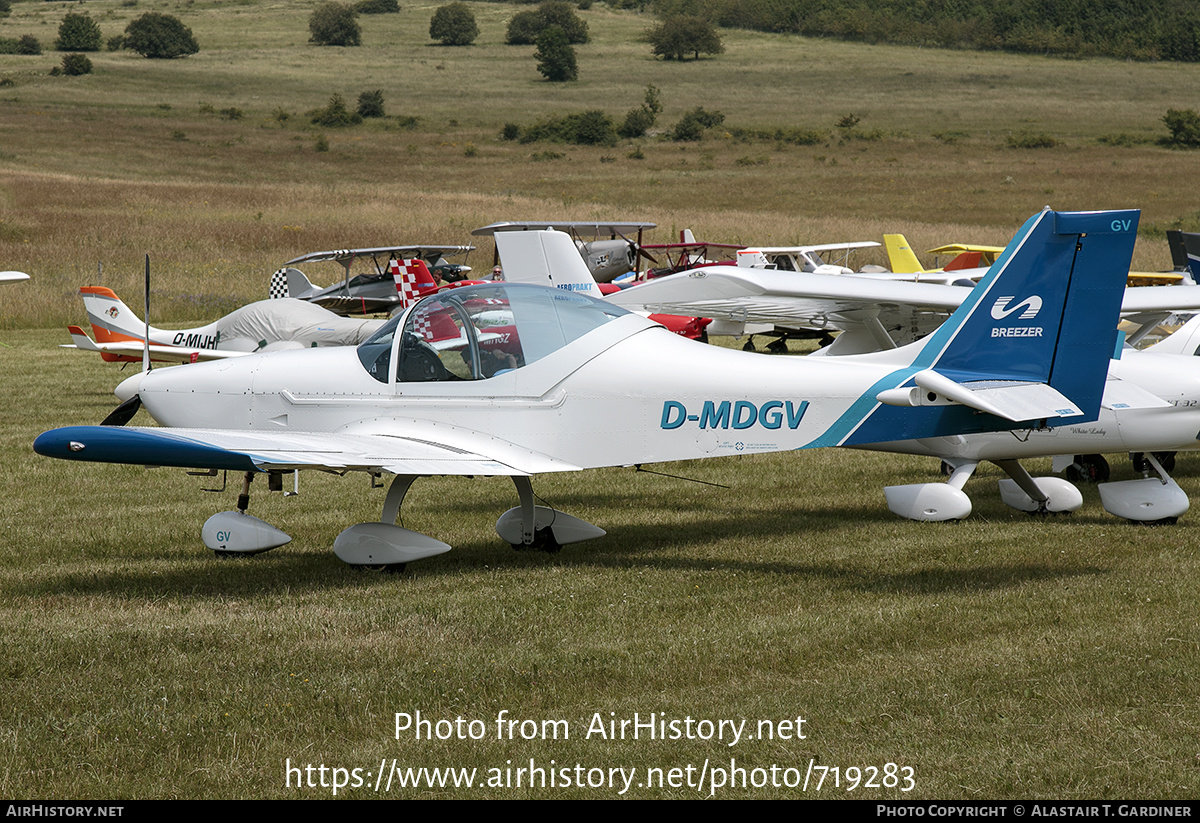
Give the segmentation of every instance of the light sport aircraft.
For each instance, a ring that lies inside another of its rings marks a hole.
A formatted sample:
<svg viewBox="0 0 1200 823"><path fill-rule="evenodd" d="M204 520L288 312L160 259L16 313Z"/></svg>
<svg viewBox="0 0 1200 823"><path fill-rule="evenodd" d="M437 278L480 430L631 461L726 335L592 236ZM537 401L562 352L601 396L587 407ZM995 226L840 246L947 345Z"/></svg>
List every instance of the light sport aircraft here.
<svg viewBox="0 0 1200 823"><path fill-rule="evenodd" d="M316 252L300 256L289 261L272 275L268 298L293 298L313 303L340 315L392 312L399 307L399 299L393 284L391 264L401 258L420 259L445 282L462 281L471 269L468 265L447 263L446 257L468 254L475 246L404 245ZM343 282L324 288L313 285L303 271L295 266L327 261L336 263L344 269ZM351 274L355 266L365 266L367 271L357 274Z"/></svg>
<svg viewBox="0 0 1200 823"><path fill-rule="evenodd" d="M19 282L29 280L29 275L18 271L4 271L0 273L0 284Z"/></svg>
<svg viewBox="0 0 1200 823"><path fill-rule="evenodd" d="M139 362L149 351L149 359L156 362L196 362L244 356L251 353L323 346L354 346L373 335L387 320L383 319L354 319L337 315L317 305L294 299L263 300L247 305L212 323L190 329L166 330L149 326L111 290L105 287L83 287L80 291L95 340L78 326L67 326L75 343L64 346L97 353L107 362ZM420 297L441 289L422 259L390 260L389 275L400 308L406 308Z"/></svg>
<svg viewBox="0 0 1200 823"><path fill-rule="evenodd" d="M645 231L655 228L656 224L648 222L522 221L503 221L472 230L473 236L493 236L502 232L556 229L571 236L579 253L597 282L606 283L637 269L639 259L645 257L653 262L655 258L644 250L643 235Z"/></svg>
<svg viewBox="0 0 1200 823"><path fill-rule="evenodd" d="M898 274L912 274L918 281L956 283L961 279L977 281L1002 252L1004 247L964 244L948 244L929 250L928 254L941 255L953 254L953 258L943 268L927 269L923 267L903 234L883 235L891 271ZM1181 284L1192 285L1196 282L1191 278L1181 231L1168 229L1166 236L1173 263L1173 270L1168 272L1145 272L1131 271L1128 276L1128 286L1144 286Z"/></svg>
<svg viewBox="0 0 1200 823"><path fill-rule="evenodd" d="M1028 426L1083 424L1097 416L1122 287L1136 232L1137 211L1058 213L1047 210L1027 221L998 265L940 329L915 345L855 358L771 358L696 344L610 304L558 289L510 283L471 286L428 297L392 320L359 347L280 352L136 375L133 405L140 404L165 428L78 426L44 432L33 444L39 454L65 459L245 472L237 511L213 515L201 533L211 550L253 553L281 545L291 538L246 512L252 478L266 472L277 488L283 472L302 469L394 475L379 522L350 526L333 542L336 555L352 565L396 565L448 551L449 545L394 524L408 488L422 474L511 476L521 504L500 517L495 529L509 544L550 548L602 535L603 530L563 513L535 506L530 478L534 474L738 454L945 436ZM528 258L526 244L543 249L547 267L576 253L566 234L550 232L507 235L497 241ZM483 329L511 326L501 347L485 354L479 341ZM1042 501L1048 496L1026 474L1024 488ZM609 432L620 436L595 437L595 424L603 418ZM432 329L456 327L459 345L445 345L454 339Z"/></svg>
<svg viewBox="0 0 1200 823"><path fill-rule="evenodd" d="M98 353L108 362L138 362L142 361L148 338L150 359L159 362L195 362L244 356L256 352L324 346L358 345L387 321L343 318L319 306L293 299L259 301L240 308L214 322L195 328L172 330L149 326L111 290L105 287L90 286L79 289L95 341L79 326L67 326L76 349Z"/></svg>

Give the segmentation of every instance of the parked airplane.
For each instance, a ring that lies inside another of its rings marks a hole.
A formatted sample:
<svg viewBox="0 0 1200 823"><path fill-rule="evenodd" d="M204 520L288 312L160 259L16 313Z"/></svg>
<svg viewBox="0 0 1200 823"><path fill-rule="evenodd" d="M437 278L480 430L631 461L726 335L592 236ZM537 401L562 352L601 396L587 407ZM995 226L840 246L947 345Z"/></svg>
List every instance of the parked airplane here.
<svg viewBox="0 0 1200 823"><path fill-rule="evenodd" d="M615 304L642 311L710 317L709 335L743 336L776 327L838 334L832 345L817 352L826 355L863 353L910 343L937 328L948 314L970 296L974 289L936 283L914 283L868 275L827 276L803 272L788 272L754 267L710 266L659 278L626 289L608 298ZM1122 299L1122 316L1147 331L1175 312L1200 310L1200 292L1191 288L1127 288Z"/></svg>
<svg viewBox="0 0 1200 823"><path fill-rule="evenodd" d="M697 241L690 229L682 229L679 243L655 244L645 244L640 247L649 255L659 255L665 258L665 264L648 269L640 274L636 279L641 280L657 278L678 272L690 270L701 266L719 263L724 261L711 258L721 251L734 253L745 248L745 245L713 243Z"/></svg>
<svg viewBox="0 0 1200 823"><path fill-rule="evenodd" d="M78 326L67 326L75 343L67 346L98 353L108 362L140 362L144 356L148 332L150 359L156 362L194 362L243 356L249 353L326 346L353 346L363 342L388 321L384 319L354 319L340 316L318 305L297 299L264 300L249 304L209 324L191 329L169 330L149 326L107 287L85 287L80 290L95 342ZM390 260L388 285L396 296L396 305L404 309L418 298L442 288L435 280L422 259Z"/></svg>
<svg viewBox="0 0 1200 823"><path fill-rule="evenodd" d="M940 329L915 345L855 358L768 358L688 342L635 314L565 290L505 283L465 287L427 298L393 319L359 347L279 352L139 374L129 380L138 391L112 423L125 423L141 404L164 428L77 426L44 432L33 444L39 454L65 459L245 472L237 510L212 516L202 531L206 546L217 551L259 552L284 544L288 536L246 512L252 478L266 472L278 483L283 472L302 468L394 474L380 522L351 525L334 543L335 554L351 564L395 565L448 551L449 545L394 524L407 490L422 474L512 476L521 502L497 521L497 534L516 546L551 548L604 534L596 526L534 503L531 474L727 455L956 435L1034 425L1067 425L1095 419L1138 218L1137 211L1058 213L1047 210L1027 220L998 265ZM527 258L529 245L541 246L550 268L578 253L563 233L509 233L496 241ZM479 343L480 329L511 324L505 349L485 355ZM459 345L430 345L434 325L457 327ZM1024 485L1045 508L1054 508L1053 494L1027 477ZM612 436L596 437L596 420L604 420Z"/></svg>
<svg viewBox="0 0 1200 823"><path fill-rule="evenodd" d="M891 272L917 275L916 279L928 282L955 282L954 277L977 281L1002 252L1004 247L964 244L949 244L929 250L928 254L941 255L954 254L953 258L942 268L924 269L902 233L884 235ZM1172 285L1177 284L1194 285L1195 281L1191 278L1180 230L1167 230L1166 235L1173 263L1173 270L1168 272L1148 272L1130 271L1128 278L1128 286ZM941 279L937 277L943 273L952 273Z"/></svg>
<svg viewBox="0 0 1200 823"><path fill-rule="evenodd" d="M431 271L438 275L440 280L447 283L464 280L471 267L464 264L449 264L445 257L461 254L466 256L475 246L451 246L407 245L399 246L336 250L310 253L291 260L272 275L269 291L269 298L293 298L308 301L341 315L391 312L398 307L398 299L390 270L391 261L403 258L422 259ZM305 274L295 266L324 261L333 261L344 268L343 282L324 288L313 285ZM366 266L368 271L355 275L351 274L355 266Z"/></svg>
<svg viewBox="0 0 1200 823"><path fill-rule="evenodd" d="M1000 481L1001 498L1010 506L1031 512L1030 497L1019 489L1024 473L1017 461L1025 458L1053 456L1052 470L1096 483L1105 510L1130 521L1172 523L1190 507L1187 496L1170 476L1176 451L1198 448L1197 433L1200 429L1200 363L1193 358L1152 349L1145 351L1126 350L1118 360L1111 360L1100 412L1097 421L1051 428L1031 427L998 434L990 433L905 440L901 442L870 444L866 449L938 457L950 475L947 482L885 487L888 508L900 516L917 520L963 519L972 512L972 503L962 488L981 462L993 462L1012 478ZM1103 452L1138 453L1146 478L1108 483L1109 468ZM1052 478L1037 478L1038 485L1058 488L1057 500L1062 503L1071 497L1069 481ZM1060 510L1073 510L1082 505L1082 495L1074 491L1074 502Z"/></svg>
<svg viewBox="0 0 1200 823"><path fill-rule="evenodd" d="M29 275L18 271L4 271L0 273L0 284L18 282L29 280Z"/></svg>
<svg viewBox="0 0 1200 823"><path fill-rule="evenodd" d="M472 230L473 236L494 236L499 232L539 230L558 230L571 236L581 256L597 282L606 283L637 269L639 258L655 259L643 248L643 235L646 230L655 228L657 224L646 222L524 221L503 221Z"/></svg>

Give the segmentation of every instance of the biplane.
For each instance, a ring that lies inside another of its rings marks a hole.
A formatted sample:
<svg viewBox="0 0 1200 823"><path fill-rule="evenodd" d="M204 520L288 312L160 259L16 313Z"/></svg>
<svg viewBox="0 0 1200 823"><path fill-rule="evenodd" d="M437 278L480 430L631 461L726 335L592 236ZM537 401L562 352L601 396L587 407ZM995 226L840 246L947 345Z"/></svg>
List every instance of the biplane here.
<svg viewBox="0 0 1200 823"><path fill-rule="evenodd" d="M447 262L447 258L461 255L465 257L476 247L470 246L405 245L315 252L292 259L272 275L268 296L273 299L289 297L313 303L340 315L381 313L390 312L397 308L399 300L389 267L393 260L405 258L423 260L431 272L442 282L448 283L465 280L471 266ZM342 282L326 287L315 286L304 272L296 267L318 262L334 262L343 269Z"/></svg>

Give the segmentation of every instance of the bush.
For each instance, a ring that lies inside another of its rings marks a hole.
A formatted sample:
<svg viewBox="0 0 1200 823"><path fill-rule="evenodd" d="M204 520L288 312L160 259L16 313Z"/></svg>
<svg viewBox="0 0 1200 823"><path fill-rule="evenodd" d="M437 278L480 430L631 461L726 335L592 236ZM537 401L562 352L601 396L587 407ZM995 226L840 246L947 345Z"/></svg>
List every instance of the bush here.
<svg viewBox="0 0 1200 823"><path fill-rule="evenodd" d="M536 43L538 35L551 26L558 26L566 36L569 44L580 44L588 42L588 31L586 22L580 19L568 3L561 0L546 0L535 10L520 12L509 21L505 42L511 45L527 45Z"/></svg>
<svg viewBox="0 0 1200 823"><path fill-rule="evenodd" d="M327 107L309 112L312 123L328 127L340 127L361 124L362 116L356 113L349 112L340 94L333 94L330 99Z"/></svg>
<svg viewBox="0 0 1200 823"><path fill-rule="evenodd" d="M19 55L40 55L42 52L41 44L34 35L26 34L17 39L15 53Z"/></svg>
<svg viewBox="0 0 1200 823"><path fill-rule="evenodd" d="M124 35L119 34L109 38L106 44L106 49L111 52L123 50L126 47Z"/></svg>
<svg viewBox="0 0 1200 823"><path fill-rule="evenodd" d="M1189 109L1185 110L1169 109L1162 119L1172 135L1165 141L1168 145L1188 147L1200 147L1200 115L1194 110Z"/></svg>
<svg viewBox="0 0 1200 823"><path fill-rule="evenodd" d="M463 46L472 44L480 32L474 16L467 4L460 1L441 6L437 9L431 20L429 31L431 39L438 40L445 46Z"/></svg>
<svg viewBox="0 0 1200 823"><path fill-rule="evenodd" d="M191 30L174 16L155 12L148 12L132 20L125 29L123 45L147 58L158 59L172 59L198 53L199 46Z"/></svg>
<svg viewBox="0 0 1200 823"><path fill-rule="evenodd" d="M400 7L397 0L361 0L361 2L356 3L353 8L356 13L363 14L372 14L399 13Z"/></svg>
<svg viewBox="0 0 1200 823"><path fill-rule="evenodd" d="M711 23L704 18L692 16L677 15L666 18L659 25L646 31L645 37L652 47L652 53L665 59L684 60L689 53L695 59L699 59L700 54L719 54L724 52L724 47L719 36Z"/></svg>
<svg viewBox="0 0 1200 823"><path fill-rule="evenodd" d="M624 121L617 131L621 138L634 138L643 136L654 124L655 117L643 108L638 107L628 112Z"/></svg>
<svg viewBox="0 0 1200 823"><path fill-rule="evenodd" d="M697 141L702 139L704 130L722 124L725 116L719 112L709 112L701 107L697 108L687 113L676 125L672 133L672 139L678 142L687 141Z"/></svg>
<svg viewBox="0 0 1200 823"><path fill-rule="evenodd" d="M385 116L384 103L384 95L382 90L364 91L359 95L357 105L357 113L363 118L373 117L380 118Z"/></svg>
<svg viewBox="0 0 1200 823"><path fill-rule="evenodd" d="M102 41L100 27L90 16L69 11L64 17L58 29L58 36L55 42L55 49L59 51L84 52L100 51Z"/></svg>
<svg viewBox="0 0 1200 823"><path fill-rule="evenodd" d="M1026 149L1039 148L1052 148L1058 145L1058 141L1048 134L1026 130L1013 133L1006 136L1006 144L1011 148L1022 148Z"/></svg>
<svg viewBox="0 0 1200 823"><path fill-rule="evenodd" d="M575 52L563 30L556 25L546 28L537 38L535 55L538 71L548 80L554 82L573 81L577 79L577 64Z"/></svg>
<svg viewBox="0 0 1200 823"><path fill-rule="evenodd" d="M309 26L311 35L309 43L326 46L361 46L361 30L356 18L356 11L349 6L334 2L323 2L310 15Z"/></svg>
<svg viewBox="0 0 1200 823"><path fill-rule="evenodd" d="M75 53L63 55L61 73L70 76L78 76L92 73L93 69L92 63L86 55Z"/></svg>
<svg viewBox="0 0 1200 823"><path fill-rule="evenodd" d="M628 138L633 138L642 136L655 124L657 116L662 111L662 105L659 99L659 88L648 84L642 106L631 110L627 114L624 122L618 130L619 137Z"/></svg>
<svg viewBox="0 0 1200 823"><path fill-rule="evenodd" d="M591 110L580 113L571 114L561 118L553 117L541 121L522 131L512 123L505 126L504 139L519 139L522 144L538 141L549 141L585 145L598 145L607 146L616 145L617 135L612 118L600 110ZM508 137L510 126L512 130L512 136Z"/></svg>
<svg viewBox="0 0 1200 823"><path fill-rule="evenodd" d="M0 0L0 14L6 14L10 13L11 9L11 4L10 0Z"/></svg>
<svg viewBox="0 0 1200 823"><path fill-rule="evenodd" d="M507 122L503 127L501 134L501 139L507 141L516 141L520 136L520 128L516 123Z"/></svg>

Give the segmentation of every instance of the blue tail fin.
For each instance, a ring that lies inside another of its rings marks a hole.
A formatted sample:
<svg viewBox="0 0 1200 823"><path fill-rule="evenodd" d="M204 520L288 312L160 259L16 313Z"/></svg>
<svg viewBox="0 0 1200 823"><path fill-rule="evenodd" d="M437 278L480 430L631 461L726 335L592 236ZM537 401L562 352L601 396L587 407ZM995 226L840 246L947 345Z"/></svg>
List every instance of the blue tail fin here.
<svg viewBox="0 0 1200 823"><path fill-rule="evenodd" d="M1055 212L1046 210L1027 221L965 303L928 340L912 366L931 368L956 381L1006 380L1048 383L1093 418L1098 413L1110 356L1115 342L1117 320L1137 231L1139 212L1135 210L1095 212Z"/></svg>
<svg viewBox="0 0 1200 823"><path fill-rule="evenodd" d="M1181 236L1185 251L1185 256L1193 279L1200 285L1200 234L1196 233L1183 232Z"/></svg>

